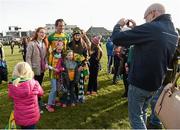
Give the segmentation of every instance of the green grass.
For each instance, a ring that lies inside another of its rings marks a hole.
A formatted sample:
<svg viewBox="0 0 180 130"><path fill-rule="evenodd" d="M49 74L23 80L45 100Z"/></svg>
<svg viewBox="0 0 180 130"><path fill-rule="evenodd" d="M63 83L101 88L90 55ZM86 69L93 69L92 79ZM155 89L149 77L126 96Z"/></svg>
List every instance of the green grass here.
<svg viewBox="0 0 180 130"><path fill-rule="evenodd" d="M117 85L112 85L112 75L106 75L106 66L107 60L106 51L104 47L104 53L103 57L101 61L103 69L99 72L98 83L99 81L98 96L86 96L86 102L83 104L78 104L77 106L64 108L57 107L55 113L50 113L45 110L38 124L37 123L37 128L52 128L54 129L59 128L71 129L75 128L86 129L129 129L130 127L128 119L127 99L121 97L124 91L124 87L121 80ZM12 109L13 109L12 102L7 95L7 83L3 82L0 86L0 129L3 129L7 125L9 116ZM15 48L15 52L12 56L10 53L10 47L5 47L5 51L9 74L9 80L11 77L11 75L14 65L20 61L22 61L22 57L19 52L18 47ZM48 79L48 71L45 75L43 85L42 85L45 92L43 99L44 102L47 102L48 96L50 89L50 82Z"/></svg>

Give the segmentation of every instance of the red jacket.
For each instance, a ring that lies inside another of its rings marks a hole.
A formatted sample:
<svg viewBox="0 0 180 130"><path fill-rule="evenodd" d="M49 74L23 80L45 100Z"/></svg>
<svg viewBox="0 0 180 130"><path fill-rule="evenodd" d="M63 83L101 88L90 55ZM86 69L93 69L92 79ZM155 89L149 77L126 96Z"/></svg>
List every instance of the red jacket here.
<svg viewBox="0 0 180 130"><path fill-rule="evenodd" d="M15 86L12 84L8 84L8 95L13 99L14 103L14 115L15 121L17 125L25 126L32 125L36 124L39 120L40 119L40 115L38 101L38 96L42 96L43 95L43 91L41 87L38 82L33 79L31 80L30 80L20 83L16 86Z"/></svg>

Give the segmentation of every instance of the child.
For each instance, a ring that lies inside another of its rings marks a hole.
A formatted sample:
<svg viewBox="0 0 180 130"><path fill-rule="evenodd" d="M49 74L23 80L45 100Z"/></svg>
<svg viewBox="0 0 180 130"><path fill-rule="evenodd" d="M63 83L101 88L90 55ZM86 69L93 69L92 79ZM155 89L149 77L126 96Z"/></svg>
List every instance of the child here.
<svg viewBox="0 0 180 130"><path fill-rule="evenodd" d="M56 47L54 51L52 51L49 57L49 65L51 82L51 87L52 87L49 95L48 102L48 106L47 104L46 109L50 112L54 112L55 110L54 111L55 102L57 91L57 82L59 78L60 80L60 73L65 69L62 66L63 59L62 56L62 52L64 44L62 41L58 41L56 44Z"/></svg>
<svg viewBox="0 0 180 130"><path fill-rule="evenodd" d="M40 118L40 111L38 103L38 96L42 96L43 95L43 91L40 85L37 81L33 79L34 75L34 74L29 64L25 62L19 62L15 67L12 76L12 80L8 85L8 95L13 99L14 105L14 115L15 121L17 125L21 126L21 128L30 129L35 129L35 125L36 125Z"/></svg>
<svg viewBox="0 0 180 130"><path fill-rule="evenodd" d="M116 84L117 82L117 77L121 76L120 75L120 68L122 56L121 57L122 53L122 47L120 46L115 46L114 49L114 71L113 80L113 84Z"/></svg>
<svg viewBox="0 0 180 130"><path fill-rule="evenodd" d="M66 107L68 105L75 106L75 105L77 98L75 92L75 86L77 86L79 77L78 74L78 66L76 62L75 62L73 58L74 58L73 51L68 51L66 58L65 62L64 60L65 72L63 74L64 78L63 76L63 85L64 85L66 89L67 87L67 92L63 94L62 98L61 99L62 107Z"/></svg>
<svg viewBox="0 0 180 130"><path fill-rule="evenodd" d="M88 85L88 89L87 93L88 95L91 94L97 94L97 82L98 72L100 65L100 60L102 56L102 48L100 47L100 43L101 37L97 36L93 38L92 41L92 47L91 49L89 62L90 64L89 70L90 72Z"/></svg>

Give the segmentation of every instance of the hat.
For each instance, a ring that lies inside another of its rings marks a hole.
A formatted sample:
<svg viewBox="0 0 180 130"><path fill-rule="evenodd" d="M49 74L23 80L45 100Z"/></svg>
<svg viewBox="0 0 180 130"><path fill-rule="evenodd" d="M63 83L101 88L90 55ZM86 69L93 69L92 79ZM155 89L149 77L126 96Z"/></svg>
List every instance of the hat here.
<svg viewBox="0 0 180 130"><path fill-rule="evenodd" d="M100 43L102 36L96 36L92 38L92 43L96 45L100 44Z"/></svg>
<svg viewBox="0 0 180 130"><path fill-rule="evenodd" d="M73 35L77 34L81 34L81 31L79 27L75 27L73 30Z"/></svg>

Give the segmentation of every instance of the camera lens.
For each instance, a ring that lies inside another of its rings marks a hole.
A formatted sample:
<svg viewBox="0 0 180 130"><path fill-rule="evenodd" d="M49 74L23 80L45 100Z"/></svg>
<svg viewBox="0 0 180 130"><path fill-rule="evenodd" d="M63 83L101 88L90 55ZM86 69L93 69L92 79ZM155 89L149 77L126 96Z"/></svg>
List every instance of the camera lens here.
<svg viewBox="0 0 180 130"><path fill-rule="evenodd" d="M128 20L129 21L125 24L128 26L129 26L130 21Z"/></svg>

